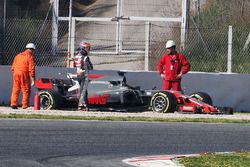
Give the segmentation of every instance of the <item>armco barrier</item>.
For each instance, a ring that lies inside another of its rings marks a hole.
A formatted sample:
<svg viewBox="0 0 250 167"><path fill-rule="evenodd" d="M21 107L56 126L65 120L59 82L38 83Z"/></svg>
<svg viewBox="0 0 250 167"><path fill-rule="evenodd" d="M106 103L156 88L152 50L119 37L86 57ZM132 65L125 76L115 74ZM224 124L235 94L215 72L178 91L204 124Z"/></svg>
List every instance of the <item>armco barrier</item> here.
<svg viewBox="0 0 250 167"><path fill-rule="evenodd" d="M199 91L207 92L212 98L215 106L226 106L233 107L235 111L245 111L250 112L250 105L249 101L250 97L250 93L248 92L250 85L250 74L237 74L215 73L208 73L190 72L183 76L182 88L186 94L188 94ZM162 89L162 80L157 72L133 71L127 71L126 75L128 84L135 86L139 86L145 89L151 89L155 87L157 89ZM11 91L13 82L12 79L12 75L10 66L0 66L1 77L0 88L0 105L9 105L10 103ZM42 67L36 67L36 79L43 77L65 78L67 72L75 73L75 69L64 68ZM33 104L34 94L36 90L33 86L30 100L30 104L34 105ZM105 70L94 70L93 73L107 73L113 71ZM18 102L21 103L21 97Z"/></svg>

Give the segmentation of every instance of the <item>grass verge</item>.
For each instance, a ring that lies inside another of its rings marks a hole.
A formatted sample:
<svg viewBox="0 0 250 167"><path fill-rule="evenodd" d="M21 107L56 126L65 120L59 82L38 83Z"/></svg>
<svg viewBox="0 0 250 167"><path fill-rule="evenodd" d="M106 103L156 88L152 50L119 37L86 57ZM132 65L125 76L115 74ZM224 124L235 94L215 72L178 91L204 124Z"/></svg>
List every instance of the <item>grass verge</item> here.
<svg viewBox="0 0 250 167"><path fill-rule="evenodd" d="M196 157L189 157L177 159L178 162L186 167L249 167L250 165L250 152L246 151L241 151L243 152L230 153L218 154L210 153L206 154Z"/></svg>
<svg viewBox="0 0 250 167"><path fill-rule="evenodd" d="M195 122L214 123L238 123L249 124L250 120L238 119L233 119L213 118L166 118L146 117L141 117L129 116L125 117L113 116L70 116L54 115L34 114L0 114L0 118L19 119L41 119L60 120L92 120L111 121L138 121L157 122Z"/></svg>

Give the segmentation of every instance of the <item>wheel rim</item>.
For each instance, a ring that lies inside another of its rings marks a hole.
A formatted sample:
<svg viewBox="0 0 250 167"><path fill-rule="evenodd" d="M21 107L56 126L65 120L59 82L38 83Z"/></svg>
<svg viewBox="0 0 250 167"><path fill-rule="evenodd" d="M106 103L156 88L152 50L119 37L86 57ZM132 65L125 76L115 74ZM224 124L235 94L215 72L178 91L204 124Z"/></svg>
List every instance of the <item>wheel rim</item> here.
<svg viewBox="0 0 250 167"><path fill-rule="evenodd" d="M41 108L45 110L46 110L51 107L51 101L48 96L46 96L42 95L41 98L40 105L41 103Z"/></svg>
<svg viewBox="0 0 250 167"><path fill-rule="evenodd" d="M162 112L166 106L166 102L167 103L165 98L163 96L159 96L155 98L154 103L155 111L160 112Z"/></svg>

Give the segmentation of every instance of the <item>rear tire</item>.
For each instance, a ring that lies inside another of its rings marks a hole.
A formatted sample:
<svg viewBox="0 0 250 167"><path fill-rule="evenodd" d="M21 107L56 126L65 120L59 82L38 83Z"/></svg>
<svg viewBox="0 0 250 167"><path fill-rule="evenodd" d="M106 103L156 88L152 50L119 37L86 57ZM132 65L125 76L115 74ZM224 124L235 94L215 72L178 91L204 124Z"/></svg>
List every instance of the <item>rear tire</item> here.
<svg viewBox="0 0 250 167"><path fill-rule="evenodd" d="M63 99L60 95L53 91L47 90L39 92L40 100L40 108L44 110L46 110L57 109L61 107L63 100Z"/></svg>
<svg viewBox="0 0 250 167"><path fill-rule="evenodd" d="M151 99L151 103L150 104L154 112L165 113L174 113L176 111L177 105L177 100L173 93L167 92L156 92Z"/></svg>
<svg viewBox="0 0 250 167"><path fill-rule="evenodd" d="M193 93L189 96L203 102L210 105L213 105L213 102L211 96L204 92L195 92L197 93Z"/></svg>

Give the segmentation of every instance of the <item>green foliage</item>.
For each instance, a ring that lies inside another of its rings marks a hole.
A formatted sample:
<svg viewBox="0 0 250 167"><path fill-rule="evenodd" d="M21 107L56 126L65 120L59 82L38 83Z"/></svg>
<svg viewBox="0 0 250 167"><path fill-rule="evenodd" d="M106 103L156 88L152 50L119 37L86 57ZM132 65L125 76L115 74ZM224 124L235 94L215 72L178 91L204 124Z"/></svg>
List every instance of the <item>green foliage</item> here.
<svg viewBox="0 0 250 167"><path fill-rule="evenodd" d="M249 2L247 2L236 0L208 0L206 7L200 11L199 19L200 27L210 27L215 28L227 26L229 25L243 27L248 27L250 26L250 22L248 18L249 14L250 14L249 7Z"/></svg>
<svg viewBox="0 0 250 167"><path fill-rule="evenodd" d="M249 62L250 57L249 53L249 45L247 50L243 51L243 47L246 41L249 32L250 24L249 19L246 19L247 15L250 13L242 7L240 12L238 1L230 0L210 0L205 8L201 10L200 14L193 19L197 21L196 23L189 21L194 24L189 25L191 27L188 31L187 46L184 51L183 51L189 60L192 66L191 70L195 71L216 72L227 72L228 42L228 26L231 25L233 26L232 63L232 72L241 73L250 73L250 67L247 62Z"/></svg>
<svg viewBox="0 0 250 167"><path fill-rule="evenodd" d="M215 154L209 153L211 154L205 154L201 156L195 157L191 157L179 159L178 161L186 167L228 167L249 167L250 165L250 152L240 152L238 153L231 153L219 154Z"/></svg>
<svg viewBox="0 0 250 167"><path fill-rule="evenodd" d="M181 51L187 58L191 62L191 71L214 72L227 72L228 46L228 26L233 25L232 62L232 72L239 73L250 73L250 67L247 62L250 62L250 45L244 52L243 48L248 36L250 27L250 21L248 17L250 13L248 9L250 3L240 4L244 1L226 0L209 0L201 9L200 14L196 16L190 16L189 23L189 27L187 30L187 36L184 50ZM157 70L156 64L158 64L160 57L165 53L165 43L167 39L174 39L178 45L179 48L180 44L180 36L173 36L181 33L179 28L177 32L173 26L171 30L166 27L162 28L152 24L151 38L152 38L158 41L151 40L150 53L150 70ZM157 30L162 35L159 35L153 30ZM171 34L164 33L164 31L171 32ZM164 41L160 41L159 39L164 39Z"/></svg>

